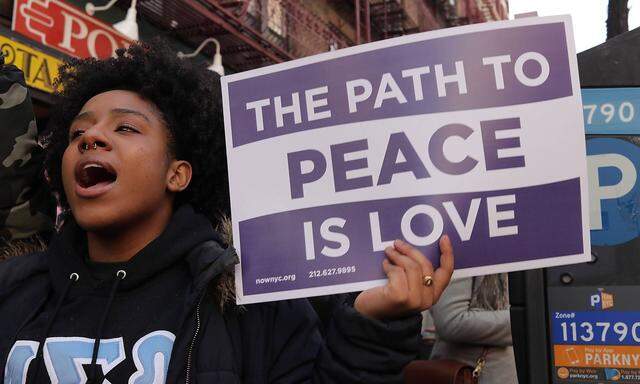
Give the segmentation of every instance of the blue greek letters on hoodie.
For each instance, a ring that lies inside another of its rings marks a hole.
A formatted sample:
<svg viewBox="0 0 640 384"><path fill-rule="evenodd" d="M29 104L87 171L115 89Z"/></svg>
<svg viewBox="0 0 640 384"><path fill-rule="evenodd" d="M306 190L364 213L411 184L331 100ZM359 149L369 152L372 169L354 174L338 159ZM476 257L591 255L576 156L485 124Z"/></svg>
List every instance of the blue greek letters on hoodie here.
<svg viewBox="0 0 640 384"><path fill-rule="evenodd" d="M87 375L84 369L85 365L91 362L94 339L82 337L48 337L44 343L43 356L47 372L52 383L65 384L80 384L87 382ZM138 340L134 345L129 355L133 359L136 370L128 379L128 384L160 384L165 382L175 335L170 332L161 330L149 333ZM26 340L18 340L11 349L5 369L4 378L4 384L26 384L26 375L30 364L36 356L39 346L39 342ZM101 339L96 363L100 366L104 375L127 358L123 338Z"/></svg>

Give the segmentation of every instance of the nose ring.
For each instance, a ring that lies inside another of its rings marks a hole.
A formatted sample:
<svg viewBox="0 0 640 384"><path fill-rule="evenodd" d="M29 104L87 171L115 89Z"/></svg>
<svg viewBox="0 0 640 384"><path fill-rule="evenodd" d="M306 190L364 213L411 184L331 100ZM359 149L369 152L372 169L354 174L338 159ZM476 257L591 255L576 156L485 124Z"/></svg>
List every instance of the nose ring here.
<svg viewBox="0 0 640 384"><path fill-rule="evenodd" d="M83 152L88 150L91 148L94 150L97 150L97 146L98 146L96 142L94 142L90 148L89 144L87 143L83 143L80 148L81 152Z"/></svg>

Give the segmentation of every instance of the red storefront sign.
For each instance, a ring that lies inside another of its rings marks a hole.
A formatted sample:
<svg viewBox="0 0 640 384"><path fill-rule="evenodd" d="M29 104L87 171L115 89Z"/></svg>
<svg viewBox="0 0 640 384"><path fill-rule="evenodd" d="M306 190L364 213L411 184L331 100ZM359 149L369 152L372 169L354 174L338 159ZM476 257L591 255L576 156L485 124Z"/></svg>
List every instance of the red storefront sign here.
<svg viewBox="0 0 640 384"><path fill-rule="evenodd" d="M68 55L82 58L86 57L105 58L112 56L117 48L128 46L131 42L127 37L121 34L108 25L92 17L75 7L58 0L15 0L12 26L13 30L29 38Z"/></svg>

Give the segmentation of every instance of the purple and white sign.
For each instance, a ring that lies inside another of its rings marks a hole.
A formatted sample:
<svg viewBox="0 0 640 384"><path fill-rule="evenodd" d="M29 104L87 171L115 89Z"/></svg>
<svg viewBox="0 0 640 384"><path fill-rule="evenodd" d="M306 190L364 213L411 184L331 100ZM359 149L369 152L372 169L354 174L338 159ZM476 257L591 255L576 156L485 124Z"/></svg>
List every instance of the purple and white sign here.
<svg viewBox="0 0 640 384"><path fill-rule="evenodd" d="M386 282L382 267L384 248L400 237L420 248L436 266L439 258L438 240L445 232L453 240L457 277L470 276L590 261L584 129L576 57L569 16L523 19L447 29L386 40L223 77L222 81L234 239L241 261L235 272L239 304L363 290Z"/></svg>

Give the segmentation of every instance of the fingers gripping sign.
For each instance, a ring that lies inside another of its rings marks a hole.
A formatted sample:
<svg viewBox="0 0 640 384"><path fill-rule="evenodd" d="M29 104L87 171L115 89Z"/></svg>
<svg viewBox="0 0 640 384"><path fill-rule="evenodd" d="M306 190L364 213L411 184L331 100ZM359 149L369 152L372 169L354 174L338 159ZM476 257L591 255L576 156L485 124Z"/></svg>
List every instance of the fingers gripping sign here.
<svg viewBox="0 0 640 384"><path fill-rule="evenodd" d="M364 291L356 299L354 306L361 313L370 317L380 319L391 319L417 313L428 309L436 303L449 283L454 269L454 260L453 249L448 235L443 235L439 242L441 252L440 265L436 270L423 253L411 245L401 240L395 240L393 246L385 249L387 257L383 262L383 269L388 278L387 284Z"/></svg>

